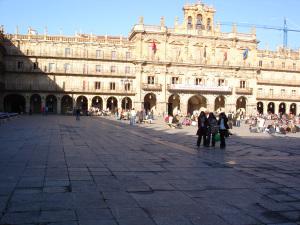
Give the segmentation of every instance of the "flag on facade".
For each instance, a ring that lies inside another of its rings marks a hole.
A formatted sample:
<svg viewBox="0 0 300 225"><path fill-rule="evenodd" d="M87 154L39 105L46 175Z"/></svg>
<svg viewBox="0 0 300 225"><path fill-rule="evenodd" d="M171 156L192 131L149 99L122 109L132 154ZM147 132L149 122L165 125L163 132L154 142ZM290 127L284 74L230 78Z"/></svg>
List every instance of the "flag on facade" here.
<svg viewBox="0 0 300 225"><path fill-rule="evenodd" d="M247 47L243 53L243 60L246 60L248 57L248 53L249 51Z"/></svg>
<svg viewBox="0 0 300 225"><path fill-rule="evenodd" d="M227 51L225 51L224 54L224 61L227 61Z"/></svg>
<svg viewBox="0 0 300 225"><path fill-rule="evenodd" d="M156 53L157 49L157 47L155 41L153 39L152 46L152 50L154 54Z"/></svg>

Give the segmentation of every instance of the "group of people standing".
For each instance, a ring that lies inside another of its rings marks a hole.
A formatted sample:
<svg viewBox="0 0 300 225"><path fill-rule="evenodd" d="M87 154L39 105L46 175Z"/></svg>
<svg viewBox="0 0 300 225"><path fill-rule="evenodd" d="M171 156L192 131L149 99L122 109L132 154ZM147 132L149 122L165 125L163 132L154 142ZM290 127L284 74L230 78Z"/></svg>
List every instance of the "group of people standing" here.
<svg viewBox="0 0 300 225"><path fill-rule="evenodd" d="M208 147L210 146L210 142L212 147L215 147L216 141L216 135L219 134L220 136L220 148L224 149L226 146L225 138L229 133L228 119L225 113L224 112L220 113L219 118L218 120L215 115L212 112L207 116L203 110L199 115L198 120L198 125L197 136L198 134L197 143L197 147L199 148L201 144L202 139L203 141L203 146Z"/></svg>

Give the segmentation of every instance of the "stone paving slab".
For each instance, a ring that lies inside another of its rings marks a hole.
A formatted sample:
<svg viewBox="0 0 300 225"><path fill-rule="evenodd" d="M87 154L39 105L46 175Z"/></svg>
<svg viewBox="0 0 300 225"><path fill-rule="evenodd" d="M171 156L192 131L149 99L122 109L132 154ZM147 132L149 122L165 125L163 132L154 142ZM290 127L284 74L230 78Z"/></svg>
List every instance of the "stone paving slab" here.
<svg viewBox="0 0 300 225"><path fill-rule="evenodd" d="M10 121L0 127L0 225L29 224L36 225L194 225L300 225L300 134L283 135L251 134L245 125L233 130L234 135L227 139L227 147L224 151L217 147L195 149L196 127L185 127L181 129L171 129L159 118L152 124L142 124L130 126L128 121L117 121L109 117L82 117L79 122L70 116L52 116L21 116L16 120Z"/></svg>

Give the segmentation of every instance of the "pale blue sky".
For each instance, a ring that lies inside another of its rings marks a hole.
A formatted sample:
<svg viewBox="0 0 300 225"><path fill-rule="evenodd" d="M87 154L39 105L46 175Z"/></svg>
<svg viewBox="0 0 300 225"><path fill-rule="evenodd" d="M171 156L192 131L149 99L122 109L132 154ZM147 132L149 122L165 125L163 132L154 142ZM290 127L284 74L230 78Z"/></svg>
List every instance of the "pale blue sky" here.
<svg viewBox="0 0 300 225"><path fill-rule="evenodd" d="M59 34L61 29L64 35L74 35L75 31L81 31L84 33L91 33L99 35L120 35L127 36L134 24L137 23L140 16L144 16L144 20L145 24L154 25L158 25L161 15L165 17L167 27L173 27L175 17L178 16L181 22L183 17L182 6L187 2L197 2L190 0L129 0L29 0L18 0L14 1L8 0L0 0L0 24L3 24L7 33L14 33L18 24L20 33L26 33L30 25L40 33L44 33L44 27L47 26L49 34ZM253 24L277 26L283 26L283 18L286 17L290 28L300 30L300 18L299 14L300 4L300 0L205 0L204 3L215 6L216 11L215 22L220 21L225 22L245 22ZM260 48L266 48L275 49L277 45L282 45L283 33L280 31L274 31L257 29L257 37L261 41ZM300 48L300 33L289 32L288 46L292 48ZM240 28L239 31L244 32L248 32L250 28ZM228 31L229 27L222 27L222 31Z"/></svg>

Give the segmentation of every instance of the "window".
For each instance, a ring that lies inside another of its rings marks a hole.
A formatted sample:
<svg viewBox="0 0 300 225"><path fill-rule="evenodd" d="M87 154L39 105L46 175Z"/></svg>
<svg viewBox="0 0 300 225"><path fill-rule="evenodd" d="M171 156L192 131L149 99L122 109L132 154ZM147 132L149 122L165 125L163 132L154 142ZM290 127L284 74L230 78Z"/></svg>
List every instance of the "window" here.
<svg viewBox="0 0 300 225"><path fill-rule="evenodd" d="M271 67L274 68L274 61L271 61Z"/></svg>
<svg viewBox="0 0 300 225"><path fill-rule="evenodd" d="M131 58L131 52L126 52L126 58L127 60Z"/></svg>
<svg viewBox="0 0 300 225"><path fill-rule="evenodd" d="M55 72L55 64L53 63L49 63L49 73L51 73Z"/></svg>
<svg viewBox="0 0 300 225"><path fill-rule="evenodd" d="M273 95L274 90L272 89L270 89L269 92L270 96L274 96Z"/></svg>
<svg viewBox="0 0 300 225"><path fill-rule="evenodd" d="M110 90L115 90L115 82L110 82Z"/></svg>
<svg viewBox="0 0 300 225"><path fill-rule="evenodd" d="M101 89L101 82L95 82L95 89L97 90Z"/></svg>
<svg viewBox="0 0 300 225"><path fill-rule="evenodd" d="M82 87L84 91L86 88L86 81L83 81L83 86Z"/></svg>
<svg viewBox="0 0 300 225"><path fill-rule="evenodd" d="M258 95L262 95L262 88L258 88Z"/></svg>
<svg viewBox="0 0 300 225"><path fill-rule="evenodd" d="M65 48L65 57L69 57L71 55L71 51L70 48Z"/></svg>
<svg viewBox="0 0 300 225"><path fill-rule="evenodd" d="M101 72L101 65L96 65L96 72Z"/></svg>
<svg viewBox="0 0 300 225"><path fill-rule="evenodd" d="M130 83L125 83L124 87L125 89L125 91L129 91L130 89Z"/></svg>
<svg viewBox="0 0 300 225"><path fill-rule="evenodd" d="M202 16L203 15L199 14L197 16L196 28L198 29L202 29Z"/></svg>
<svg viewBox="0 0 300 225"><path fill-rule="evenodd" d="M23 61L18 61L17 64L17 69L20 69L18 70L23 69L24 65Z"/></svg>
<svg viewBox="0 0 300 225"><path fill-rule="evenodd" d="M262 60L259 60L259 67L262 67Z"/></svg>
<svg viewBox="0 0 300 225"><path fill-rule="evenodd" d="M148 76L147 83L150 84L154 84L155 83L155 79L154 76Z"/></svg>
<svg viewBox="0 0 300 225"><path fill-rule="evenodd" d="M210 31L211 31L212 27L211 29L211 19L209 17L207 20L207 30Z"/></svg>
<svg viewBox="0 0 300 225"><path fill-rule="evenodd" d="M284 96L285 96L285 89L281 89L281 95Z"/></svg>
<svg viewBox="0 0 300 225"><path fill-rule="evenodd" d="M202 79L200 78L196 78L195 81L196 85L202 85Z"/></svg>
<svg viewBox="0 0 300 225"><path fill-rule="evenodd" d="M295 71L296 67L296 63L293 63L293 68Z"/></svg>
<svg viewBox="0 0 300 225"><path fill-rule="evenodd" d="M296 96L296 90L292 90L292 96Z"/></svg>
<svg viewBox="0 0 300 225"><path fill-rule="evenodd" d="M172 77L172 84L178 84L179 82L179 78L177 77Z"/></svg>
<svg viewBox="0 0 300 225"><path fill-rule="evenodd" d="M218 86L224 86L225 84L225 80L223 79L219 79L218 82Z"/></svg>
<svg viewBox="0 0 300 225"><path fill-rule="evenodd" d="M285 62L282 62L282 68L285 68Z"/></svg>
<svg viewBox="0 0 300 225"><path fill-rule="evenodd" d="M70 72L70 69L71 67L69 63L65 63L67 64L64 64L64 72L66 73Z"/></svg>
<svg viewBox="0 0 300 225"><path fill-rule="evenodd" d="M125 68L125 73L128 74L130 73L130 68L131 67L127 66Z"/></svg>
<svg viewBox="0 0 300 225"><path fill-rule="evenodd" d="M102 53L101 50L96 50L96 58L101 58Z"/></svg>
<svg viewBox="0 0 300 225"><path fill-rule="evenodd" d="M65 90L65 81L63 81L63 90Z"/></svg>
<svg viewBox="0 0 300 225"><path fill-rule="evenodd" d="M33 64L33 68L34 70L38 69L38 62L34 62Z"/></svg>
<svg viewBox="0 0 300 225"><path fill-rule="evenodd" d="M240 88L245 88L246 86L246 81L240 81Z"/></svg>
<svg viewBox="0 0 300 225"><path fill-rule="evenodd" d="M188 18L187 27L188 29L192 29L193 27L192 22L192 18L190 15Z"/></svg>
<svg viewBox="0 0 300 225"><path fill-rule="evenodd" d="M116 51L112 51L111 53L111 57L112 59L116 59Z"/></svg>
<svg viewBox="0 0 300 225"><path fill-rule="evenodd" d="M116 71L116 66L111 66L111 73L115 73Z"/></svg>

